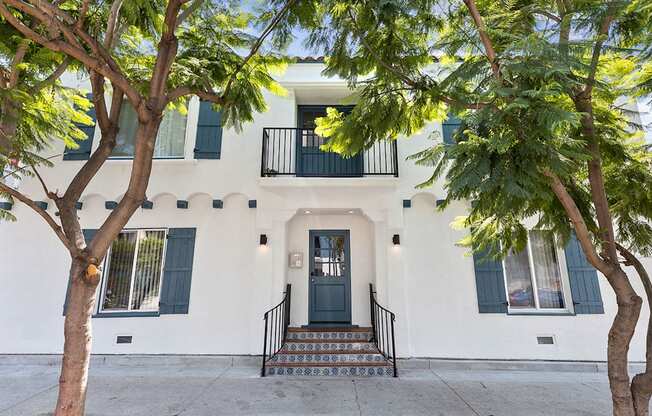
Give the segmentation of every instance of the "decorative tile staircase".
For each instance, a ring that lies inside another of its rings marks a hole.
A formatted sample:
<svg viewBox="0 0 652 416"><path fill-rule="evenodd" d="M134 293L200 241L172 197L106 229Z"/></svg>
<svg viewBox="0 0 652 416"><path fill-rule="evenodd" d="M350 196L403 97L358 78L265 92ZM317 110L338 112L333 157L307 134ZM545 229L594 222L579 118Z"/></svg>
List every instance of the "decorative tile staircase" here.
<svg viewBox="0 0 652 416"><path fill-rule="evenodd" d="M285 343L281 349L266 362L265 375L314 376L381 376L390 377L394 375L392 362L386 360L372 341L373 335L372 328L288 328Z"/></svg>
<svg viewBox="0 0 652 416"><path fill-rule="evenodd" d="M298 328L289 326L291 311L291 285L287 284L282 301L264 313L264 331L261 376L276 375L299 376L384 376L397 377L396 353L394 329L395 315L377 302L373 286L369 284L370 314L371 328L345 327Z"/></svg>

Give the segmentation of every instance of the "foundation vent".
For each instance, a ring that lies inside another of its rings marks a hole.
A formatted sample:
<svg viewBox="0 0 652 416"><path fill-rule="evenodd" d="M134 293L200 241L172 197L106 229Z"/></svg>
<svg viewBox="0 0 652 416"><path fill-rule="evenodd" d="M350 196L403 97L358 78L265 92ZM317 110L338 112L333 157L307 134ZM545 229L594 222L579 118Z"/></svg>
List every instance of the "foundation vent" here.
<svg viewBox="0 0 652 416"><path fill-rule="evenodd" d="M123 336L118 335L116 339L116 343L119 344L131 344L132 342L132 336L121 335Z"/></svg>
<svg viewBox="0 0 652 416"><path fill-rule="evenodd" d="M555 344L553 336L537 336L537 343L540 345L553 345Z"/></svg>

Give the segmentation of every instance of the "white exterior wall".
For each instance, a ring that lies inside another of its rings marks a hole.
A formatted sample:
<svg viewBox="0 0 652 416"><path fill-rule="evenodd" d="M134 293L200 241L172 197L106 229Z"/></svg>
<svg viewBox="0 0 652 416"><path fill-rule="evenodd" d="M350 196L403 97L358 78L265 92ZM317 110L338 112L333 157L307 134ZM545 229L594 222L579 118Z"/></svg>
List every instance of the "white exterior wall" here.
<svg viewBox="0 0 652 416"><path fill-rule="evenodd" d="M431 174L430 168L416 167L404 158L430 145L429 132L440 129L436 124L411 138L399 140L399 177L345 178L303 178L281 177L260 178L261 140L263 127L295 127L297 104L335 104L347 93L344 82L319 77L320 64L292 65L281 79L288 89L287 97L267 96L269 111L259 115L240 132L224 130L220 160L192 160L198 104L194 99L189 107L185 160L155 160L147 195L154 203L154 210L138 210L126 227L197 227L189 314L148 317L94 318L94 353L205 354L259 354L262 348L262 312L279 301L286 282L293 285L291 324L302 325L308 321L308 229L351 229L352 324L369 325L368 283L375 284L380 302L396 313L397 351L404 357L585 360L606 360L607 331L615 311L614 297L605 280L600 279L605 315L553 316L514 316L478 313L472 258L454 244L464 235L449 224L466 210L460 202L444 212L435 212L435 201L443 196L441 183L425 191L413 188ZM63 343L62 307L65 296L69 258L59 241L37 215L18 203L13 210L19 222L0 224L0 326L0 353L61 353ZM120 199L129 179L130 161L109 160L90 185L79 214L84 228L96 228L108 215L103 202ZM83 162L58 160L55 167L41 172L51 189L63 189ZM648 316L646 307L629 357L633 360L643 360L644 322ZM20 188L36 200L46 199L37 182L28 178ZM288 269L287 254L297 250L304 254L303 269ZM554 335L556 345L536 345L537 335ZM133 344L115 345L115 335L133 335ZM188 210L176 209L176 199L190 201ZM224 199L224 209L212 209L211 199ZM269 236L268 246L257 245L260 233ZM400 234L401 246L392 246L391 235ZM257 209L247 208L247 200L257 199ZM402 199L412 199L412 208L402 208ZM62 144L44 155L62 153ZM636 275L631 273L633 283L640 289ZM645 258L645 265L652 270L652 260ZM47 210L54 216L53 203Z"/></svg>

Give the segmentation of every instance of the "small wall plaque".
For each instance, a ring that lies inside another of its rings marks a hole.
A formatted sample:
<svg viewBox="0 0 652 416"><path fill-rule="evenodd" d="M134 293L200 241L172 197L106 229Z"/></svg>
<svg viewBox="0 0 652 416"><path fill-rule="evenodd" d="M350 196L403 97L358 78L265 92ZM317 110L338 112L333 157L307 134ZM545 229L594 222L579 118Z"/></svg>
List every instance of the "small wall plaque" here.
<svg viewBox="0 0 652 416"><path fill-rule="evenodd" d="M294 252L289 254L289 267L292 268L302 268L303 264L303 253L299 252Z"/></svg>

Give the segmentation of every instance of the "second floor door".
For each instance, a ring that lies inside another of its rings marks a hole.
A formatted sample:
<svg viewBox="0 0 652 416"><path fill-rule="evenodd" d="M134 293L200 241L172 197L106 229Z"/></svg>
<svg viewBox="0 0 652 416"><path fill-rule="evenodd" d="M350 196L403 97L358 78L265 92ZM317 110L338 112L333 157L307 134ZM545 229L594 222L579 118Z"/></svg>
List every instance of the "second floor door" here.
<svg viewBox="0 0 652 416"><path fill-rule="evenodd" d="M310 105L298 107L297 158L297 176L312 177L357 177L362 176L364 167L362 153L352 157L343 157L335 153L321 151L320 146L326 143L327 139L315 134L316 119L325 116L328 107L336 107L340 112L349 113L353 107L349 106Z"/></svg>

